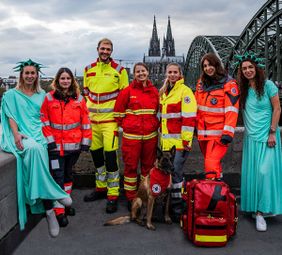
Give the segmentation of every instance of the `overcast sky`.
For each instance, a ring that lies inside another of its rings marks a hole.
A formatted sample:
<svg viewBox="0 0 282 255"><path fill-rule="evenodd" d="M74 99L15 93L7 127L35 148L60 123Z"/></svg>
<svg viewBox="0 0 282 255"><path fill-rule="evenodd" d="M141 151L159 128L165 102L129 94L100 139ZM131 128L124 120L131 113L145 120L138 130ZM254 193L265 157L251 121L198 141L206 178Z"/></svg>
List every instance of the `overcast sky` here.
<svg viewBox="0 0 282 255"><path fill-rule="evenodd" d="M47 76L53 76L60 67L65 66L77 71L77 75L81 75L84 67L95 60L97 56L96 46L100 38L107 37L113 40L114 46L113 58L122 60L124 67L131 62L142 61L143 55L148 53L149 41L152 33L153 17L156 16L158 35L161 40L166 32L168 15L170 16L173 36L175 40L176 54L186 56L191 42L198 35L240 35L245 26L267 0L141 0L137 1L133 0L90 0L86 1L80 0L29 0L25 1L19 0L0 0L0 77L6 77L14 74L12 70L16 62L30 58L47 66L43 71Z"/></svg>

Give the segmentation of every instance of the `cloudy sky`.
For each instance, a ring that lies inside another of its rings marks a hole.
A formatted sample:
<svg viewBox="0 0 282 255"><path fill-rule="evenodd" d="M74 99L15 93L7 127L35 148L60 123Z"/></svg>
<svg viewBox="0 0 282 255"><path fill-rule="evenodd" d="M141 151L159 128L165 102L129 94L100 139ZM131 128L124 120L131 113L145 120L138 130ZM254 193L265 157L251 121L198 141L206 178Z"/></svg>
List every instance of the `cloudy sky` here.
<svg viewBox="0 0 282 255"><path fill-rule="evenodd" d="M149 40L152 34L153 16L156 15L158 34L161 40L166 32L167 16L171 17L172 32L175 39L176 49L176 55L186 55L191 42L198 35L239 35L250 20L267 0L162 0L119 0L90 0L86 1L80 0L30 0L26 1L20 0L1 0L0 5L0 77L6 77L13 74L12 70L16 62L30 58L49 67L43 71L48 76L53 76L60 66L67 66L81 74L84 67L95 60L97 56L96 46L100 38L107 37L113 40L114 46L113 58L121 59L124 66L130 66L131 62L141 61L143 57L148 51Z"/></svg>

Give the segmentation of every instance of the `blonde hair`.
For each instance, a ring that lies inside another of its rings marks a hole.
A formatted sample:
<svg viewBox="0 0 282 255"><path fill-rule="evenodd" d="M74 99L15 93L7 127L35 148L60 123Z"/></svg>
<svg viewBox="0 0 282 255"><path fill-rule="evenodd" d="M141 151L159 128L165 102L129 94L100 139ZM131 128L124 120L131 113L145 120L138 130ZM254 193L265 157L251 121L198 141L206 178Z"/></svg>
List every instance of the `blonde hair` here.
<svg viewBox="0 0 282 255"><path fill-rule="evenodd" d="M169 63L166 68L166 73L167 71L170 66L174 66L178 68L181 78L183 78L183 74L182 69L180 65L176 63ZM162 87L161 87L159 91L159 95L162 96L167 90L169 83L170 82L165 82Z"/></svg>
<svg viewBox="0 0 282 255"><path fill-rule="evenodd" d="M37 74L37 77L31 89L33 93L38 93L42 90L40 86L39 79L39 73L36 67L34 66L33 66ZM24 66L20 73L18 83L17 81L16 89L21 90L24 86L23 74L25 67L26 67L28 66Z"/></svg>

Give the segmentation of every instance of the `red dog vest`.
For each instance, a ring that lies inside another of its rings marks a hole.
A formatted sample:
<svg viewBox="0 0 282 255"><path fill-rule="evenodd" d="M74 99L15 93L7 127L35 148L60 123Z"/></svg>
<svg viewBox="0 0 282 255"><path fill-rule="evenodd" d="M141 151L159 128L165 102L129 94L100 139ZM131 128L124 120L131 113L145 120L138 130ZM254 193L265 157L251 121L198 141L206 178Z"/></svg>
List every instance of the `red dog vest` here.
<svg viewBox="0 0 282 255"><path fill-rule="evenodd" d="M154 167L151 171L150 174L150 188L152 192L152 195L156 197L158 196L166 190L170 183L170 175L165 173L159 169Z"/></svg>

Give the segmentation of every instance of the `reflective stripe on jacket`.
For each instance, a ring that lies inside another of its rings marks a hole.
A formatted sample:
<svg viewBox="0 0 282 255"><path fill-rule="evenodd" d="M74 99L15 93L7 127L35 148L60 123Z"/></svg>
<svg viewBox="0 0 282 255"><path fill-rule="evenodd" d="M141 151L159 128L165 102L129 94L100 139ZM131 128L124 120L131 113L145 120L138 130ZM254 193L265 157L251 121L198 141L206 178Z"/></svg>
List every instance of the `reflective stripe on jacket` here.
<svg viewBox="0 0 282 255"><path fill-rule="evenodd" d="M80 150L81 145L90 146L91 142L92 135L90 121L88 116L88 112L84 98L80 94L77 99L70 97L68 103L63 100L56 99L54 96L54 91L51 92L47 93L41 108L41 120L43 124L43 133L47 140L48 144L56 142L56 148L53 150L60 152L60 155L63 156L65 151L73 151Z"/></svg>
<svg viewBox="0 0 282 255"><path fill-rule="evenodd" d="M98 123L100 122L105 123L110 121L114 121L113 111L117 96L122 89L128 86L128 78L127 71L121 66L116 63L112 60L108 63L100 62L98 58L97 61L91 64L85 68L84 73L84 94L87 100L87 106L89 110L90 114L90 120L94 123Z"/></svg>
<svg viewBox="0 0 282 255"><path fill-rule="evenodd" d="M197 117L197 132L199 140L206 140L217 139L222 137L222 135L234 136L235 129L237 121L239 109L239 93L238 86L235 80L228 77L224 83L205 87L200 80L196 87L195 97L197 101L198 106Z"/></svg>
<svg viewBox="0 0 282 255"><path fill-rule="evenodd" d="M147 87L143 87L143 84L138 82L134 80L129 87L125 88L119 95L116 102L114 110L114 116L119 126L123 127L123 136L129 139L146 140L154 137L158 135L157 132L159 126L159 122L157 117L157 113L159 108L159 98L158 91L153 85L150 81L147 81Z"/></svg>
<svg viewBox="0 0 282 255"><path fill-rule="evenodd" d="M184 141L188 142L188 146L192 146L193 133L194 131L196 116L197 106L196 101L194 95L192 91L189 87L184 84L184 79L177 81L169 93L165 93L161 96L160 101L161 123L161 144L163 150L170 150L174 144L178 150L182 150Z"/></svg>

